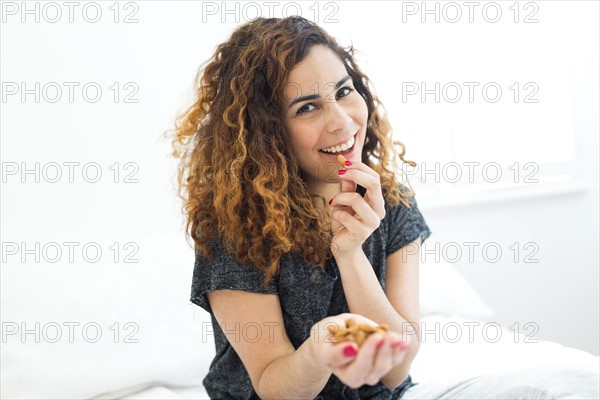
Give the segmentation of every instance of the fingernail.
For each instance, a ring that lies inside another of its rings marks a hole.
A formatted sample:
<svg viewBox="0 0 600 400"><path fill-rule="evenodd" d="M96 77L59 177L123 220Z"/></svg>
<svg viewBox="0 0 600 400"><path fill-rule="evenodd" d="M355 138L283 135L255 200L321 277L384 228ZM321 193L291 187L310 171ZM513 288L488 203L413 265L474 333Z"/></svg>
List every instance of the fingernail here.
<svg viewBox="0 0 600 400"><path fill-rule="evenodd" d="M344 162L344 165L347 166L351 166L353 164L352 161L348 160Z"/></svg>
<svg viewBox="0 0 600 400"><path fill-rule="evenodd" d="M328 204L331 205L332 204L333 198L329 200Z"/></svg>
<svg viewBox="0 0 600 400"><path fill-rule="evenodd" d="M338 172L339 175L344 175L346 172L346 170L344 169L340 170Z"/></svg>
<svg viewBox="0 0 600 400"><path fill-rule="evenodd" d="M357 350L351 345L349 345L345 347L343 351L345 356L348 357L352 357L356 355L357 354Z"/></svg>
<svg viewBox="0 0 600 400"><path fill-rule="evenodd" d="M376 349L377 349L381 348L385 341L385 338L380 340L376 343Z"/></svg>
<svg viewBox="0 0 600 400"><path fill-rule="evenodd" d="M408 344L406 342L400 341L399 342L395 342L390 345L394 348L399 347L403 348L408 347Z"/></svg>

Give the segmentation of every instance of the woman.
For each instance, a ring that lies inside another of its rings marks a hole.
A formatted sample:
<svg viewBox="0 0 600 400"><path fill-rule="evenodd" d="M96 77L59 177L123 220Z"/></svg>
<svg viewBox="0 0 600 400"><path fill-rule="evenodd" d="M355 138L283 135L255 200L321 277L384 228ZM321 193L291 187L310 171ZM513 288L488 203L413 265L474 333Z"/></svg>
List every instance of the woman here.
<svg viewBox="0 0 600 400"><path fill-rule="evenodd" d="M418 209L413 191L396 181L397 158L406 163L403 144L391 140L391 130L366 77L354 61L353 50L344 50L319 26L298 16L281 19L258 18L238 28L198 73L197 101L178 119L174 155L181 158L179 181L189 232L197 247L191 301L211 313L217 354L203 382L211 398L254 399L258 398L399 399L412 385L409 367L419 348L419 333L411 328L419 323L418 294L418 247L431 233ZM374 327L385 323L390 331L371 334L360 347L351 341L334 343L328 327L335 324L340 330L348 319ZM340 152L347 160L342 168L336 159Z"/></svg>
<svg viewBox="0 0 600 400"><path fill-rule="evenodd" d="M265 398L288 399L310 398L331 399L468 399L472 398L505 399L598 398L598 372L572 367L541 369L475 377L447 385L413 383L409 371L420 342L418 295L418 257L420 245L431 233L417 206L413 191L396 181L397 158L406 163L403 144L390 140L390 128L366 77L353 60L353 50L345 51L320 27L298 16L281 19L258 18L238 28L229 40L218 47L211 61L200 70L196 102L178 119L173 155L180 157L179 182L189 233L197 246L191 300L211 313L217 354L203 383L211 398L248 399ZM350 318L373 329L379 324L387 324L390 331L371 334L360 346L350 341L335 343L328 328L343 329ZM335 159L340 152L347 160L342 168Z"/></svg>

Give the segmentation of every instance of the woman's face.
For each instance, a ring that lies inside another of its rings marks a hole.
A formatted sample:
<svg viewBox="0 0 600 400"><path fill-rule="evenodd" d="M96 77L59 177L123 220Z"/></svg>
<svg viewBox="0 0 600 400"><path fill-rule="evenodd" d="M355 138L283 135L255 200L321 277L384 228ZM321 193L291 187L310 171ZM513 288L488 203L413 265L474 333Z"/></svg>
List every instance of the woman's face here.
<svg viewBox="0 0 600 400"><path fill-rule="evenodd" d="M325 46L315 45L309 51L301 63L297 64L291 72L285 88L285 95L283 107L284 118L287 130L292 142L292 146L301 168L309 179L319 182L331 181L338 182L338 173L339 165L336 160L338 152L330 153L341 150L345 158L354 161L360 161L366 133L368 110L365 100L354 88L352 79L335 53ZM337 145L350 144L351 148L345 151Z"/></svg>

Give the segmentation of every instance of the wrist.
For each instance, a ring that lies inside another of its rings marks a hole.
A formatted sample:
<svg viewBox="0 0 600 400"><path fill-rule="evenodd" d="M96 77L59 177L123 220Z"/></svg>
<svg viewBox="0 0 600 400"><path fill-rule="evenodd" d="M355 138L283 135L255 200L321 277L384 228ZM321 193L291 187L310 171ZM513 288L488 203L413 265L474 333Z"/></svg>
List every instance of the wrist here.
<svg viewBox="0 0 600 400"><path fill-rule="evenodd" d="M332 251L332 255L333 255L338 265L347 264L345 263L353 262L359 259L364 256L364 252L361 245L357 247L357 248L350 252L346 252L344 253Z"/></svg>
<svg viewBox="0 0 600 400"><path fill-rule="evenodd" d="M328 333L326 328L327 324L323 324L318 321L311 329L311 334L303 343L298 350L302 352L304 358L309 364L315 366L320 370L327 371L330 373L334 370L328 366L326 361L323 356L323 346L326 345Z"/></svg>
<svg viewBox="0 0 600 400"><path fill-rule="evenodd" d="M309 337L298 350L303 353L307 365L313 366L318 374L322 374L329 375L333 372L333 368L329 366L324 362L322 358L318 356L319 352L319 344L311 337Z"/></svg>

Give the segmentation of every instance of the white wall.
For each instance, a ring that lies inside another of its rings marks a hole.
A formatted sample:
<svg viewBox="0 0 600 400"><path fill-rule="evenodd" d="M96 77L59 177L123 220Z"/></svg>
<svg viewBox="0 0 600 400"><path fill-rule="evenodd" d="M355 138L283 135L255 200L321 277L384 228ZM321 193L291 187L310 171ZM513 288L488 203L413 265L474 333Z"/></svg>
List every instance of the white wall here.
<svg viewBox="0 0 600 400"><path fill-rule="evenodd" d="M435 210L423 210L434 233L430 238L444 245L450 242L460 243L474 241L504 243L504 258L496 264L483 262L479 252L478 262L470 263L465 260L455 264L495 311L496 315L491 319L507 327L519 323L514 329L526 333L531 333L541 339L553 340L572 347L583 349L598 355L599 350L598 291L598 164L596 159L595 165L594 186L586 192L551 196L537 198ZM523 263L524 253L520 254L520 263L514 263L510 258L513 254L505 251L512 242L524 243L534 241L539 245L539 251L535 256L540 263ZM593 131L590 135L594 148L598 147L598 136ZM526 322L533 322L535 327L523 328Z"/></svg>
<svg viewBox="0 0 600 400"><path fill-rule="evenodd" d="M573 189L566 187L547 194L532 192L530 197L514 198L504 201L426 210L426 214L440 243L473 241L505 243L504 250L513 242L535 242L539 249L535 257L540 263L523 263L526 252L520 253L519 264L509 260L514 253L508 253L497 263L467 263L461 262L456 264L497 313L494 320L507 326L517 323L534 322L539 330L535 334L542 339L549 339L599 355L599 246L598 152L599 148L598 58L596 49L595 61L582 66L582 73L577 80L574 126L583 141L582 161L587 175L587 185ZM531 327L523 332L535 333ZM598 33L597 23L594 31Z"/></svg>

